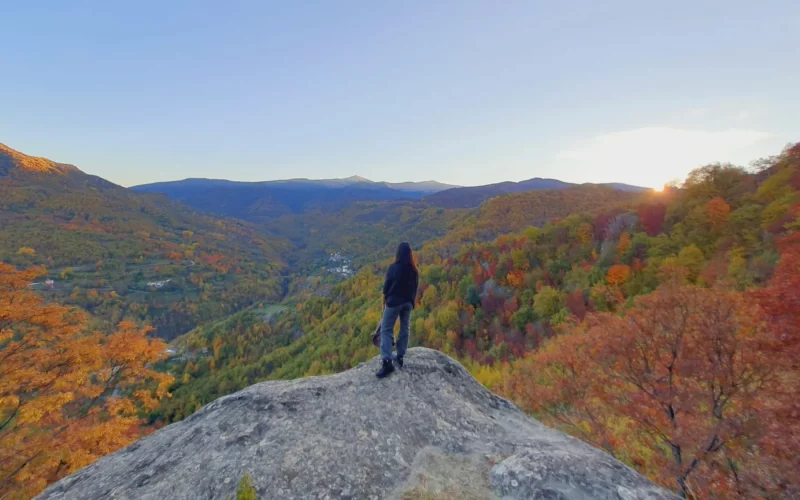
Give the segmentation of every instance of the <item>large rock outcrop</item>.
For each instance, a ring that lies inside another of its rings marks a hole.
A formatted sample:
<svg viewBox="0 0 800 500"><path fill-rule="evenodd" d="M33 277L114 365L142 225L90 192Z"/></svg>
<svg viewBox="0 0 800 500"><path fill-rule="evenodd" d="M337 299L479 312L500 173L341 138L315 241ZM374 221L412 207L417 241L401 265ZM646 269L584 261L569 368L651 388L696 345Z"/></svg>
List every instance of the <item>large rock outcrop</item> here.
<svg viewBox="0 0 800 500"><path fill-rule="evenodd" d="M581 498L658 499L672 496L608 455L562 433L549 429L481 386L459 363L436 351L417 347L409 351L405 369L381 381L374 377L377 359L336 375L287 381L260 383L209 404L184 421L166 427L128 447L106 457L51 486L39 498L48 499L224 499L235 493L239 479L248 472L261 499L511 498Z"/></svg>

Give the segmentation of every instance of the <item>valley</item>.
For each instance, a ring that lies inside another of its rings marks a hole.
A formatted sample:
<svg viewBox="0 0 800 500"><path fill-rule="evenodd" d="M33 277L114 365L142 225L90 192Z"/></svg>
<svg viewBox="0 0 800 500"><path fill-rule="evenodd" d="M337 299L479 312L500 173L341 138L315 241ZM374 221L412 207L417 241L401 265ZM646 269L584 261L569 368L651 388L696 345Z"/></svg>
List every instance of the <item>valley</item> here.
<svg viewBox="0 0 800 500"><path fill-rule="evenodd" d="M724 437L735 462L759 464L747 474L737 467L741 488L782 488L793 461L769 462L768 457L793 449L794 441L775 442L773 432L796 433L790 409L797 375L791 361L797 348L800 211L800 145L762 162L757 172L717 163L694 170L681 187L646 193L624 192L600 186L511 194L488 200L476 210L457 211L441 236L431 237L417 249L421 286L412 319L412 345L436 348L460 360L482 384L508 397L542 421L606 450L665 486L674 485L674 466L661 451L677 445L699 462L691 488L725 491L735 487L730 465L699 448L704 439L723 439L709 422L737 429ZM178 421L213 399L263 380L276 380L339 373L371 359L377 351L366 341L380 318L380 287L392 248L387 239L386 249L365 262L354 277L331 286L324 294L308 294L265 324L245 312L224 328L202 328L190 336L193 348L210 354L173 369L177 377L173 395L156 417ZM699 438L668 430L673 423L659 413L660 395L648 397L637 381L667 376L659 356L672 352L682 369L680 387L668 394L692 408L676 419ZM731 405L716 416L705 414L704 390L731 390ZM733 374L719 375L729 361L697 358L706 348L730 351ZM641 342L647 343L644 365L625 368ZM678 322L660 337L658 324L671 325L689 307L685 331ZM671 345L671 335L686 335L696 351ZM620 317L643 324L641 331L627 331ZM749 377L760 377L744 391L730 389ZM706 331L718 336L717 347L707 344ZM764 322L752 327L747 318L759 316ZM604 359L619 360L619 367L606 365ZM754 427L737 428L744 418ZM616 377L638 377L627 384ZM770 427L756 426L755 421L771 422ZM715 325L736 325L717 331ZM700 373L690 367L704 364ZM608 353L597 360L595 352Z"/></svg>

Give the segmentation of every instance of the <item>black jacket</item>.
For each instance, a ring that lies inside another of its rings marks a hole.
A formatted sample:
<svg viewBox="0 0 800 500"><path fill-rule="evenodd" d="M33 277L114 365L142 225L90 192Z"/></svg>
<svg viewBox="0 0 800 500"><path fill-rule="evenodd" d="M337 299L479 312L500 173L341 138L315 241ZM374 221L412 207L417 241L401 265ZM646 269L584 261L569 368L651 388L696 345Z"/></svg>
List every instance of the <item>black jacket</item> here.
<svg viewBox="0 0 800 500"><path fill-rule="evenodd" d="M395 307L407 303L411 303L413 308L417 292L418 284L418 274L409 266L403 266L402 264L395 262L389 268L387 272L383 288L383 293L387 307Z"/></svg>

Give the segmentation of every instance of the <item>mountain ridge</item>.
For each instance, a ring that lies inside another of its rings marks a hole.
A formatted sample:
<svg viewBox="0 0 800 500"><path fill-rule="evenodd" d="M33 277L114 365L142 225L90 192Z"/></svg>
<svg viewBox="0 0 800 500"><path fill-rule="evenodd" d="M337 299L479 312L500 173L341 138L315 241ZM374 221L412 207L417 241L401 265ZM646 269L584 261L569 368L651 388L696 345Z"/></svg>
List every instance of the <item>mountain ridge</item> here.
<svg viewBox="0 0 800 500"><path fill-rule="evenodd" d="M406 200L417 200L432 207L452 209L476 208L489 199L498 196L533 191L566 189L581 186L604 186L624 192L643 192L648 189L621 183L593 184L576 184L553 179L536 177L518 182L509 181L481 186L455 187L433 181L393 183L371 181L357 175L341 179L295 179L259 182L244 182L224 180L188 179L136 186L129 188L135 191L161 193L202 211L254 221L264 218L273 218L294 214L302 214L314 209L337 210L355 202L366 202Z"/></svg>

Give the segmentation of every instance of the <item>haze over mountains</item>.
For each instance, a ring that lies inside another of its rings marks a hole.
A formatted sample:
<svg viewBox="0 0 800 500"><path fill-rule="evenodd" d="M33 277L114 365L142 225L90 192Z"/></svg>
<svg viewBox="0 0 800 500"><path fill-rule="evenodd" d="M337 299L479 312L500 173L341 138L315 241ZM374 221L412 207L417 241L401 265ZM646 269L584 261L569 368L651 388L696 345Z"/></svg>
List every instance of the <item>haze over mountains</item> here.
<svg viewBox="0 0 800 500"><path fill-rule="evenodd" d="M161 193L201 210L213 213L247 219L262 217L277 217L294 213L302 213L315 207L328 206L339 208L356 201L384 201L402 199L415 199L453 187L436 181L396 183L376 182L357 176L347 178L314 180L306 179L295 179L259 182L243 182L208 179L192 179L135 186L132 190L142 192Z"/></svg>
<svg viewBox="0 0 800 500"><path fill-rule="evenodd" d="M518 182L505 182L481 186L460 187L433 181L396 183L376 182L357 175L346 178L314 180L306 179L294 179L258 182L243 182L209 179L191 179L134 186L132 190L141 192L162 193L202 211L252 220L262 218L302 213L315 208L326 207L336 209L358 201L384 201L408 199L420 199L429 205L442 208L474 208L490 198L506 194L540 190L572 188L580 185L552 179L534 178ZM601 184L624 191L640 192L648 189L620 183Z"/></svg>
<svg viewBox="0 0 800 500"><path fill-rule="evenodd" d="M312 187L338 188L351 187L357 187L365 189L375 189L386 188L417 193L432 193L460 186L451 185L433 181L392 183L388 182L378 182L356 175L347 178L317 179L298 178L266 181L254 182L234 181L221 179L192 178L176 181L171 181L145 184L133 187L132 189L155 191L159 189L167 189L171 186L186 185L201 187L236 186L251 186L255 185L273 187L281 187L291 189L296 189Z"/></svg>

